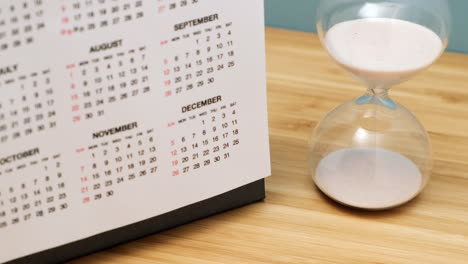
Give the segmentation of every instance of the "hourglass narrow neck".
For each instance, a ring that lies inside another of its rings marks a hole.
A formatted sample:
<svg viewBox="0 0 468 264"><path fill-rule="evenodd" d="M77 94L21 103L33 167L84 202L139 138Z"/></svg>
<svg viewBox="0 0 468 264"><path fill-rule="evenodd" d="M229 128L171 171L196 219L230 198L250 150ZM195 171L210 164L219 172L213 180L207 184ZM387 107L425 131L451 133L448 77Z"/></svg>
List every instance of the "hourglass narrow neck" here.
<svg viewBox="0 0 468 264"><path fill-rule="evenodd" d="M383 86L369 86L367 90L367 94L365 95L376 97L384 98L388 98L389 97L388 95L389 87Z"/></svg>
<svg viewBox="0 0 468 264"><path fill-rule="evenodd" d="M382 105L390 109L394 109L396 108L396 104L388 95L388 91L390 87L384 86L369 86L365 95L361 97L356 100L356 104L360 105L369 104L377 104Z"/></svg>

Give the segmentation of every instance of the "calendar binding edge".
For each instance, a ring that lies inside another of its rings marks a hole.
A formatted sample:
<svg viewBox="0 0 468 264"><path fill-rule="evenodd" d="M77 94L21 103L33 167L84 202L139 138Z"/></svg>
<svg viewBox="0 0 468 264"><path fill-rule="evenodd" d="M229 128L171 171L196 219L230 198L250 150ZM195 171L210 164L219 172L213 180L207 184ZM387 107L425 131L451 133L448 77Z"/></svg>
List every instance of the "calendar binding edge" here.
<svg viewBox="0 0 468 264"><path fill-rule="evenodd" d="M77 241L7 262L5 264L53 263L60 263L81 257L106 249L139 239L179 226L217 214L221 213L263 200L265 199L265 180L261 179L228 192L175 210L158 216L99 234Z"/></svg>

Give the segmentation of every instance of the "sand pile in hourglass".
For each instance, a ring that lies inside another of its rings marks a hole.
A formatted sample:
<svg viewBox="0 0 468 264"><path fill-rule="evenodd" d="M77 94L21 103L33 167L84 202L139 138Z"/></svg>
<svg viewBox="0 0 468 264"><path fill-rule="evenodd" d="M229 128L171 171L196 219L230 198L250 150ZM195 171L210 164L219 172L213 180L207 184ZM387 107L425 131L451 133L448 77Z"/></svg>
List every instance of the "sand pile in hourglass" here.
<svg viewBox="0 0 468 264"><path fill-rule="evenodd" d="M332 57L349 71L365 81L384 86L391 85L407 78L428 67L436 60L443 50L443 44L440 38L431 30L418 24L396 19L384 18L369 18L348 21L337 24L328 31L325 37L326 44Z"/></svg>
<svg viewBox="0 0 468 264"><path fill-rule="evenodd" d="M324 40L331 56L349 71L365 82L373 86L383 87L398 83L429 67L438 57L444 49L444 45L439 37L429 29L417 24L401 20L385 18L369 18L347 21L334 25L326 34ZM361 208L378 209L391 207L402 204L413 198L419 191L423 183L421 173L415 164L409 159L400 154L382 149L357 147L344 149L331 153L320 161L315 171L315 181L318 187L329 196L340 202Z"/></svg>

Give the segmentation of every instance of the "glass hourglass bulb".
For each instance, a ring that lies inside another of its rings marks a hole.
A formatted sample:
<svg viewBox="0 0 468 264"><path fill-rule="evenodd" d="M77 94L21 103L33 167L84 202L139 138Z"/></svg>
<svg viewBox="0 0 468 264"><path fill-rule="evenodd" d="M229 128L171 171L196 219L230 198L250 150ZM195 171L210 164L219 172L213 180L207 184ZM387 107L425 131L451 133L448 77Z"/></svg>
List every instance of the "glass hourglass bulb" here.
<svg viewBox="0 0 468 264"><path fill-rule="evenodd" d="M362 96L341 105L328 114L317 126L312 137L310 156L311 174L318 188L333 199L349 206L373 210L392 208L403 204L414 198L423 190L429 179L432 166L431 145L425 129L407 109L392 100L388 95L388 90L393 86L407 80L432 65L443 52L448 42L448 5L446 0L396 0L374 1L352 0L322 0L319 7L317 28L322 43L330 55L337 63L367 86L367 92Z"/></svg>

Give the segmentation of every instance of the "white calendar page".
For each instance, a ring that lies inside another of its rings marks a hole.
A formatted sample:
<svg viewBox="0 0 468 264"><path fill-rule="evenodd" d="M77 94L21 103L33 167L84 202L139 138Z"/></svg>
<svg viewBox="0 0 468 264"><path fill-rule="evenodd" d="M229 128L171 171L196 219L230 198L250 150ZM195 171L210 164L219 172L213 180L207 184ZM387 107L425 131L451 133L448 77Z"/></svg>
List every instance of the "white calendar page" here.
<svg viewBox="0 0 468 264"><path fill-rule="evenodd" d="M263 13L263 0L2 0L0 6L0 263L79 240L162 214L226 192L270 175L266 102Z"/></svg>

